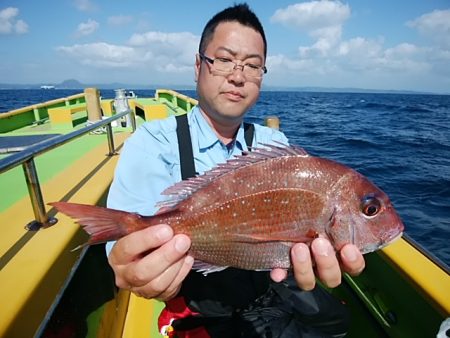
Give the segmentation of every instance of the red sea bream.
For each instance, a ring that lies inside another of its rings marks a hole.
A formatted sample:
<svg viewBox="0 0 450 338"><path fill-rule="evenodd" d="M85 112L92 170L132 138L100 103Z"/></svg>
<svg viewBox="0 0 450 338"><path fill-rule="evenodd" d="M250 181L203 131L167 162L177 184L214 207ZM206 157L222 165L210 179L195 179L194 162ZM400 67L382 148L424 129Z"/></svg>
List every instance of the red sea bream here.
<svg viewBox="0 0 450 338"><path fill-rule="evenodd" d="M330 160L308 155L303 149L293 146L264 146L222 164L200 176L176 184L162 193L170 196L169 200L159 204L161 210L156 216L141 216L137 214L100 207L62 202L50 203L58 210L76 219L86 232L91 236L87 244L94 244L118 239L132 232L160 223L170 224L175 233L187 234L193 241L189 252L195 259L209 265L223 267L231 266L244 269L290 268L290 249L295 242L309 243L318 236L328 238L337 251L348 243L354 243L364 253L379 249L401 235L404 227L387 195L362 175L343 165Z"/></svg>

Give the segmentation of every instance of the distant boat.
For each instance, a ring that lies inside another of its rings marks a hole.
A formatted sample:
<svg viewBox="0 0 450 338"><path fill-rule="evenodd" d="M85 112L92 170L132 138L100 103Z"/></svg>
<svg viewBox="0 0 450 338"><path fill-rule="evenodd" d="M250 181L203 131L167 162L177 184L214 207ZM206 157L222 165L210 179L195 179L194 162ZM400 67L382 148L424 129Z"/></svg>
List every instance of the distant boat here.
<svg viewBox="0 0 450 338"><path fill-rule="evenodd" d="M51 85L43 85L39 87L42 89L55 89L55 86Z"/></svg>

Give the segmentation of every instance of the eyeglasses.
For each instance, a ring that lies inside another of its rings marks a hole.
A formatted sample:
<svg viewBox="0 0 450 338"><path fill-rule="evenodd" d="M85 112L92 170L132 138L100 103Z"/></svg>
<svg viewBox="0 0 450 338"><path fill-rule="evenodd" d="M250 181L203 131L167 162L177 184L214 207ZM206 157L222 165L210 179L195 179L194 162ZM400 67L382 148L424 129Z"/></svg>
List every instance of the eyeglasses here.
<svg viewBox="0 0 450 338"><path fill-rule="evenodd" d="M262 78L263 74L267 73L267 69L265 66L261 66L249 63L243 64L238 64L230 59L226 58L221 58L223 57L213 59L199 53L201 60L205 60L212 65L212 68L216 71L225 75L229 75L235 70L240 67L245 76L257 78Z"/></svg>

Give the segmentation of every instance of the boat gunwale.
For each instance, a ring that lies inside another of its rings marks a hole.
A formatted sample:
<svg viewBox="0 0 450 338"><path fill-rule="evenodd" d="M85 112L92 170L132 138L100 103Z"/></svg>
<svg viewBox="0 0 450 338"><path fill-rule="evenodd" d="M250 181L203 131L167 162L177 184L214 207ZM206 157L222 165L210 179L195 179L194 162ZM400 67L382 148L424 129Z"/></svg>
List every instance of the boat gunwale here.
<svg viewBox="0 0 450 338"><path fill-rule="evenodd" d="M52 138L45 140L27 148L20 152L13 154L2 159L0 159L0 174L21 164L35 157L62 145L97 129L106 125L110 125L114 121L130 113L132 110L128 110L116 114L103 120L100 120L90 125L83 128L64 135L58 135Z"/></svg>
<svg viewBox="0 0 450 338"><path fill-rule="evenodd" d="M76 94L69 96L55 99L47 101L40 103L34 104L19 108L8 111L0 114L0 119L9 117L30 111L36 109L45 108L48 106L60 103L67 102L73 100L75 100L86 97L84 93L78 93L80 94Z"/></svg>

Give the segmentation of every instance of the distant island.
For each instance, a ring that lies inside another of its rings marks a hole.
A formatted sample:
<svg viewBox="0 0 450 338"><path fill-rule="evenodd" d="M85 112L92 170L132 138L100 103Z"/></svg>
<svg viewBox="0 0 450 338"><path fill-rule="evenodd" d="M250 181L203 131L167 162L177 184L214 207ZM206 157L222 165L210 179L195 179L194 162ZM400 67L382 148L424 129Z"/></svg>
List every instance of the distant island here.
<svg viewBox="0 0 450 338"><path fill-rule="evenodd" d="M119 83L101 84L86 84L82 83L77 80L73 79L68 79L58 83L49 83L27 84L14 84L0 83L0 89L78 89L82 90L88 87L93 87L101 89L109 89L128 88L131 86L129 85ZM151 86L141 86L138 88L145 89ZM134 85L133 88L137 88Z"/></svg>
<svg viewBox="0 0 450 338"><path fill-rule="evenodd" d="M159 84L143 85L135 84L133 85L121 83L98 84L84 84L74 79L70 79L57 83L21 84L12 84L0 83L0 90L17 89L78 89L82 90L85 88L92 87L100 89L117 89L121 88L137 90L138 89L155 89L162 88L182 90L194 90L197 88L193 85L167 84ZM427 94L450 95L450 92L446 93L426 92L406 90L383 90L375 89L353 88L318 87L290 87L272 86L262 85L262 91L285 91L308 92L362 93L381 93L404 94Z"/></svg>

